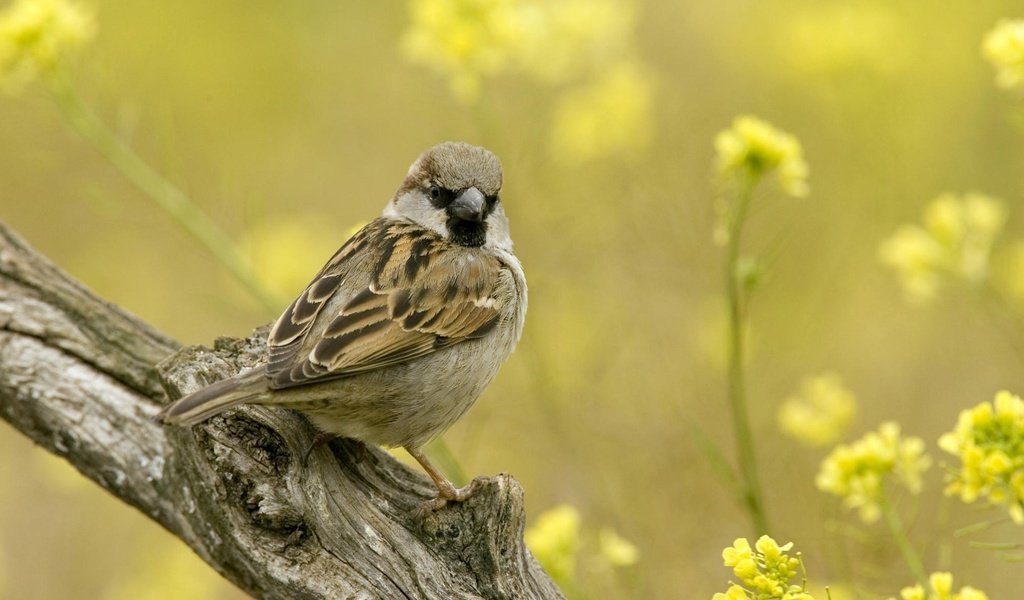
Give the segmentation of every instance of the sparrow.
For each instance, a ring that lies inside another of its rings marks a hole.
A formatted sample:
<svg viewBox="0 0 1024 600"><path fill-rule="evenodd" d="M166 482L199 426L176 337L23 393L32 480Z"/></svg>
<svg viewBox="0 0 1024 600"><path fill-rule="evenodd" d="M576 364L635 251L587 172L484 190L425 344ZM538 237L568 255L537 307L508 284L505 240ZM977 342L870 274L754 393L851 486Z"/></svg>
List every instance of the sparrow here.
<svg viewBox="0 0 1024 600"><path fill-rule="evenodd" d="M335 435L387 447L403 447L419 462L438 488L438 496L424 506L430 510L470 497L482 479L458 489L421 452L425 444L448 429L474 404L516 346L523 329L527 307L527 287L523 269L515 255L501 198L502 172L499 160L487 149L459 142L446 142L430 148L418 157L381 215L347 240L275 322L268 335L265 364L205 387L165 407L156 417L157 422L188 427L244 403L290 408L304 413L324 435Z"/></svg>

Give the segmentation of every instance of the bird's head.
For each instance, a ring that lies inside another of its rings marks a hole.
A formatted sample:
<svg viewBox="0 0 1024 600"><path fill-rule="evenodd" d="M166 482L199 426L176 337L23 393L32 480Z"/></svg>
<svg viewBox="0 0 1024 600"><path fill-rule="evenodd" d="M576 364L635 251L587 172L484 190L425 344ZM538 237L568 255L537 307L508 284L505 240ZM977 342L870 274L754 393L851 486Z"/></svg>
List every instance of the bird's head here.
<svg viewBox="0 0 1024 600"><path fill-rule="evenodd" d="M511 249L508 225L499 197L502 181L502 171L500 163L493 153L483 148L460 142L446 142L428 149L411 166L407 176L384 212L385 216L410 220L441 235L453 243L470 247L490 246Z"/></svg>

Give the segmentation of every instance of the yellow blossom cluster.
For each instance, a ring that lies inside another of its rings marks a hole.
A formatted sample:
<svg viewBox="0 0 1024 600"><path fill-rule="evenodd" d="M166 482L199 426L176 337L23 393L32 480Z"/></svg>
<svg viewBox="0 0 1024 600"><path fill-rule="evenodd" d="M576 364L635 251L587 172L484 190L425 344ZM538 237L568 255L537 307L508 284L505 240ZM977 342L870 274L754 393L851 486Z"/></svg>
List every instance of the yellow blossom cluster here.
<svg viewBox="0 0 1024 600"><path fill-rule="evenodd" d="M559 89L550 143L555 156L571 162L582 162L618 153L629 153L648 144L652 129L651 110L654 87L652 74L636 60L633 41L634 17L630 0L561 0L555 3L544 0L412 0L410 4L411 23L402 42L408 59L443 74L457 100L471 104L480 98L485 80L501 73L515 73Z"/></svg>
<svg viewBox="0 0 1024 600"><path fill-rule="evenodd" d="M1010 90L1024 91L1024 19L1012 20L1004 19L985 35L982 44L982 54L996 68L996 82L1000 87Z"/></svg>
<svg viewBox="0 0 1024 600"><path fill-rule="evenodd" d="M941 436L938 445L944 450L959 457L963 464L946 489L947 494L959 495L964 502L970 503L981 497L986 497L992 504L1007 504L1011 518L1018 524L1024 524L1024 400L1006 391L1000 391L992 403L983 403L960 413L955 429Z"/></svg>
<svg viewBox="0 0 1024 600"><path fill-rule="evenodd" d="M825 373L804 380L798 393L786 399L780 406L777 416L777 421L781 430L797 440L812 446L823 446L834 442L845 432L856 412L856 399L853 393L845 387L840 377L834 373Z"/></svg>
<svg viewBox="0 0 1024 600"><path fill-rule="evenodd" d="M879 258L898 273L908 301L921 304L934 298L945 279L961 280L971 284L981 283L988 278L992 248L1002 231L1008 213L1003 202L979 193L969 193L961 197L946 193L937 198L925 209L923 226L906 224L879 246Z"/></svg>
<svg viewBox="0 0 1024 600"><path fill-rule="evenodd" d="M838 446L824 459L816 479L816 485L820 490L842 497L845 508L858 509L860 518L866 523L875 522L881 515L881 504L884 500L884 482L890 475L914 494L919 493L922 486L922 475L931 466L931 459L925 452L924 441L916 437L902 437L899 425L893 421L881 424L877 432L871 432L851 444Z"/></svg>
<svg viewBox="0 0 1024 600"><path fill-rule="evenodd" d="M576 508L566 503L550 509L539 516L534 525L527 529L524 536L528 547L551 578L564 587L571 587L575 581L578 558L584 546L581 516ZM605 566L624 567L635 564L639 558L639 552L635 546L610 528L606 527L600 530L597 539L597 555L588 558L598 561Z"/></svg>
<svg viewBox="0 0 1024 600"><path fill-rule="evenodd" d="M515 19L517 2L513 0L421 0L410 3L410 8L413 25L404 37L404 48L410 59L434 68L448 77L453 93L462 100L474 99L479 95L482 78L492 75L506 67L510 60L509 51L519 37Z"/></svg>
<svg viewBox="0 0 1024 600"><path fill-rule="evenodd" d="M626 567L637 563L639 559L639 551L635 545L621 536L609 527L605 527L600 530L598 537L599 554L610 565L616 567Z"/></svg>
<svg viewBox="0 0 1024 600"><path fill-rule="evenodd" d="M722 555L725 566L731 568L741 583L730 585L726 593L715 593L712 600L815 600L801 585L790 584L791 580L798 575L801 560L788 554L793 548L792 542L780 546L772 537L765 535L760 537L752 549L747 538L737 538L732 546L724 549Z"/></svg>
<svg viewBox="0 0 1024 600"><path fill-rule="evenodd" d="M548 574L557 582L568 582L573 580L575 575L576 558L581 545L581 518L577 509L570 505L562 504L541 514L534 525L527 530L524 537L528 547Z"/></svg>
<svg viewBox="0 0 1024 600"><path fill-rule="evenodd" d="M519 0L516 4L518 11L510 17L517 26L520 35L510 50L517 69L531 76L553 84L569 83L586 77L593 71L600 71L632 53L632 35L635 20L631 3L627 0Z"/></svg>
<svg viewBox="0 0 1024 600"><path fill-rule="evenodd" d="M898 11L889 3L859 3L855 5L843 3L815 3L803 7L779 22L780 33L778 42L787 62L797 69L814 74L824 74L864 70L870 72L894 73L905 67L912 56L906 36L900 37L901 23Z"/></svg>
<svg viewBox="0 0 1024 600"><path fill-rule="evenodd" d="M565 83L576 79L595 66L603 66L627 50L633 25L633 16L629 5L622 0L565 0L557 2L538 0L413 0L410 5L412 23L404 38L404 48L409 59L440 72L447 77L454 94L463 101L474 101L480 93L482 80L503 71L521 72L551 83Z"/></svg>
<svg viewBox="0 0 1024 600"><path fill-rule="evenodd" d="M930 575L929 580L930 593L926 591L920 584L902 589L900 597L901 600L988 600L988 596L984 592L969 586L964 586L957 592L953 593L953 576L947 572L935 572Z"/></svg>
<svg viewBox="0 0 1024 600"><path fill-rule="evenodd" d="M809 169L803 157L801 145L795 137L756 117L745 115L735 118L731 127L719 133L714 140L718 173L723 177L729 179L737 177L746 178L760 175L772 170L777 170L779 183L784 192L795 197L805 197L809 191L807 181Z"/></svg>
<svg viewBox="0 0 1024 600"><path fill-rule="evenodd" d="M0 86L10 91L16 91L39 75L51 75L64 58L92 37L95 27L92 16L77 4L66 0L17 0L0 14Z"/></svg>

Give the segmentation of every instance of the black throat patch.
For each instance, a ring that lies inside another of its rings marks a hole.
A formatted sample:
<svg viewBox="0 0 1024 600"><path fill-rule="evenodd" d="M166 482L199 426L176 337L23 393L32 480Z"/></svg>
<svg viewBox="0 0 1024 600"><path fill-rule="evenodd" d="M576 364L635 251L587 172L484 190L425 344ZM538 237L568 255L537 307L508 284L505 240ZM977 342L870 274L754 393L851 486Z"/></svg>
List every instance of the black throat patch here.
<svg viewBox="0 0 1024 600"><path fill-rule="evenodd" d="M470 247L478 247L483 246L486 240L487 226L486 221L480 222L462 220L450 214L446 224L449 234L449 238L452 243L463 246Z"/></svg>

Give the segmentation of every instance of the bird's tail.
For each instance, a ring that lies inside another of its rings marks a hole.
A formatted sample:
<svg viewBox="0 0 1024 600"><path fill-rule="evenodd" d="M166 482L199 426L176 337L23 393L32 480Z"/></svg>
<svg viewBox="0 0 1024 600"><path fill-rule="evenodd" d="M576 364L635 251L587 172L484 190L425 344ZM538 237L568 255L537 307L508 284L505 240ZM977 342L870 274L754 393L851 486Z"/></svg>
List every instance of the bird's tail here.
<svg viewBox="0 0 1024 600"><path fill-rule="evenodd" d="M164 408L154 419L157 423L189 426L198 423L237 405L255 400L267 390L265 368L259 367L214 383L182 398Z"/></svg>

